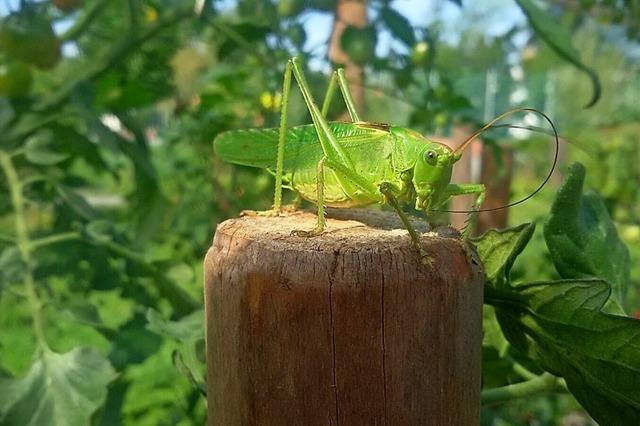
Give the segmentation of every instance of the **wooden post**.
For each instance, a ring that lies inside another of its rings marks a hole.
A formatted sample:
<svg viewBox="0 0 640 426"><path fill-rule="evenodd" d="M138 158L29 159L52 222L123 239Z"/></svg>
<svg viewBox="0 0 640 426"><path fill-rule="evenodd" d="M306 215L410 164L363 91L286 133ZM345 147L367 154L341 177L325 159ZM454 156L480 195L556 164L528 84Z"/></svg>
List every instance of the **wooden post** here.
<svg viewBox="0 0 640 426"><path fill-rule="evenodd" d="M232 219L220 224L205 260L205 290L209 425L448 425L471 426L479 424L480 398L483 275L474 254L450 227L423 234L423 245L432 258L432 266L422 266L405 230L399 230L395 215L380 212L341 210L342 219L328 218L328 231L316 238L290 236L293 229L313 229L316 215L300 212L281 217L247 217Z"/></svg>

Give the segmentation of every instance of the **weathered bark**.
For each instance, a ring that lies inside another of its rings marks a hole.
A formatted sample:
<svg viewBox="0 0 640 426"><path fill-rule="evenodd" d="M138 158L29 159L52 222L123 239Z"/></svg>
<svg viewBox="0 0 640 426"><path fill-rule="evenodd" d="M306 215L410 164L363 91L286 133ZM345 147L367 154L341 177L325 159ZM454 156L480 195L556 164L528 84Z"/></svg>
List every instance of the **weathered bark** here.
<svg viewBox="0 0 640 426"><path fill-rule="evenodd" d="M205 289L209 425L451 425L470 426L479 424L480 392L481 321L483 276L474 254L450 227L423 234L423 244L434 262L422 266L405 230L398 230L394 215L365 211L340 211L342 219L329 219L327 232L313 239L290 236L292 229L312 229L316 218L307 212L280 217L245 217L220 223L205 262Z"/></svg>

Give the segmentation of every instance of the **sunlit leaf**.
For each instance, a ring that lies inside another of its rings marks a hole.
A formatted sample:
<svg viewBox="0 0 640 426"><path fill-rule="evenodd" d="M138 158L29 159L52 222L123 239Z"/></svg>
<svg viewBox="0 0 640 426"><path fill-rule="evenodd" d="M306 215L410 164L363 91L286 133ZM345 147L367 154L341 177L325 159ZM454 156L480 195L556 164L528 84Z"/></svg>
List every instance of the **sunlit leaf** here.
<svg viewBox="0 0 640 426"><path fill-rule="evenodd" d="M499 294L489 289L486 296L489 303L495 305L500 324L509 330L506 334L512 345L535 360L542 368L565 379L570 391L596 421L603 425L622 426L640 423L640 320L604 313L602 309L610 294L610 287L605 281L598 279L579 279L550 282L543 282L520 286Z"/></svg>
<svg viewBox="0 0 640 426"><path fill-rule="evenodd" d="M178 321L171 321L164 319L158 311L152 309L148 309L146 315L148 323L147 328L152 331L160 335L179 341L183 341L200 338L204 338L204 310L198 310L182 318Z"/></svg>
<svg viewBox="0 0 640 426"><path fill-rule="evenodd" d="M531 238L535 229L535 224L530 223L503 230L490 230L481 236L473 240L479 255L483 262L486 280L490 284L498 288L508 286L509 273L517 257L524 249Z"/></svg>
<svg viewBox="0 0 640 426"><path fill-rule="evenodd" d="M24 378L0 378L0 424L11 426L39 425L46 426L84 426L90 424L91 416L105 403L108 384L116 378L116 373L106 359L94 349L82 347L63 354L46 351L35 362Z"/></svg>
<svg viewBox="0 0 640 426"><path fill-rule="evenodd" d="M148 328L162 336L167 337L179 342L179 349L175 350L172 355L173 363L181 374L188 379L191 384L202 394L206 394L206 388L204 376L204 360L199 352L203 350L202 344L204 341L204 310L198 310L182 318L178 321L171 321L165 320L156 310L150 309L147 312Z"/></svg>
<svg viewBox="0 0 640 426"><path fill-rule="evenodd" d="M628 249L620 239L615 226L601 198L593 192L582 193L585 176L585 167L578 163L574 163L569 170L565 181L558 192L549 216L544 226L544 236L556 269L563 278L599 277L606 280L611 284L613 291L613 300L622 305L630 282L630 259Z"/></svg>

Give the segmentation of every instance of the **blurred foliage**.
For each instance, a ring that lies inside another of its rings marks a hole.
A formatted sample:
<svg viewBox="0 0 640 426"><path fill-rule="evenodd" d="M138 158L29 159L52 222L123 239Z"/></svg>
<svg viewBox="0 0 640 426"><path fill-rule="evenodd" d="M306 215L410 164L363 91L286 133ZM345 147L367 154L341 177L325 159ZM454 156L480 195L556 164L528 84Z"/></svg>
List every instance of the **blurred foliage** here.
<svg viewBox="0 0 640 426"><path fill-rule="evenodd" d="M287 58L298 54L311 68L308 78L319 98L326 84L328 38L318 42L319 20L334 17L335 0L238 0L234 1L152 0L35 0L9 3L0 23L0 133L0 366L2 389L17 389L9 395L0 391L0 424L88 424L203 424L205 418L202 313L202 260L217 223L246 209L268 209L272 190L271 177L257 170L228 166L212 156L213 136L226 129L277 125L283 69ZM640 258L639 128L638 8L636 2L498 0L482 6L471 2L443 1L431 9L432 15L419 24L390 0L369 0L369 24L365 29L348 28L340 45L366 69L366 118L400 124L424 132L445 134L460 123L476 124L518 104L543 109L555 119L568 143L562 159L580 158L590 171L586 184L599 191L634 259ZM557 424L563 417L584 413L569 395L536 397L485 408L482 420L488 424ZM529 192L549 164L548 141L544 137L501 132L492 137L498 144L517 144L514 198ZM503 346L485 346L485 386L494 387L520 380L512 361L529 362L506 345L498 327L491 338ZM557 278L541 236L536 234L512 271L511 280ZM539 221L546 216L554 194L551 188L510 213L513 222ZM624 308L628 313L639 308L640 266L633 262ZM293 95L291 124L309 122L299 95ZM490 32L493 14L505 8L511 12L503 32ZM594 74L602 86L602 97L589 111L581 110L592 96ZM69 408L69 397L90 395L83 404ZM52 387L40 395L38 384L51 379ZM339 117L343 107L335 102L329 116ZM47 402L38 409L31 405L39 397ZM558 26L540 25L546 18ZM72 377L77 370L85 380Z"/></svg>

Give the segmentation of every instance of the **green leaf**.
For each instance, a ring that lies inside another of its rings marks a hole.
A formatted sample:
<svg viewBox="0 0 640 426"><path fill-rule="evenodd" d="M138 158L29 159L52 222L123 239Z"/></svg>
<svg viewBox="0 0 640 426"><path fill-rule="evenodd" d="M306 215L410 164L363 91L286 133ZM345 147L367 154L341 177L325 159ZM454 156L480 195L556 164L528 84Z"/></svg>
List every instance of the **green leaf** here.
<svg viewBox="0 0 640 426"><path fill-rule="evenodd" d="M175 340L180 343L180 349L174 351L172 357L174 365L183 376L187 378L194 388L202 394L206 394L206 386L204 376L204 358L201 354L204 350L204 310L198 310L182 318L178 321L168 321L163 318L160 313L152 309L148 309L147 312L148 329L164 337Z"/></svg>
<svg viewBox="0 0 640 426"><path fill-rule="evenodd" d="M599 100L601 93L601 85L598 77L596 73L582 62L579 51L573 46L570 33L563 25L559 24L555 18L546 11L538 6L534 0L516 0L516 1L526 16L531 26L539 37L543 39L559 56L571 63L576 67L587 74L591 80L593 88L593 94L591 99L586 106L587 108L592 106Z"/></svg>
<svg viewBox="0 0 640 426"><path fill-rule="evenodd" d="M628 250L618 236L616 228L599 196L594 193L582 193L585 176L585 168L579 163L574 163L570 167L566 178L555 199L549 216L544 225L544 236L556 269L563 278L573 278L596 277L606 280L611 284L613 292L612 300L622 306L630 281L630 258Z"/></svg>
<svg viewBox="0 0 640 426"><path fill-rule="evenodd" d="M53 133L49 131L44 131L28 139L25 145L25 156L28 161L34 164L42 165L46 166L50 165L54 165L63 161L68 158L68 154L64 153L56 152L53 142Z"/></svg>
<svg viewBox="0 0 640 426"><path fill-rule="evenodd" d="M56 187L57 192L65 203L80 216L88 220L95 219L98 215L94 208L79 194L71 188L62 184L58 184Z"/></svg>
<svg viewBox="0 0 640 426"><path fill-rule="evenodd" d="M340 42L341 47L351 60L358 64L363 64L370 61L375 58L375 50L377 39L377 31L372 27L359 28L352 26L347 26L341 36Z"/></svg>
<svg viewBox="0 0 640 426"><path fill-rule="evenodd" d="M182 342L191 340L204 338L204 310L198 310L182 318L178 321L169 321L164 319L159 312L153 309L148 309L146 315L148 323L147 328L158 335Z"/></svg>
<svg viewBox="0 0 640 426"><path fill-rule="evenodd" d="M107 385L116 378L116 373L106 359L94 349L83 347L64 354L46 351L35 361L25 378L0 378L0 424L9 426L38 425L65 426L88 425L92 416L105 403L107 392Z"/></svg>
<svg viewBox="0 0 640 426"><path fill-rule="evenodd" d="M414 45L416 41L413 29L409 21L402 15L391 8L387 7L381 10L381 18L394 36L405 43L409 47Z"/></svg>
<svg viewBox="0 0 640 426"><path fill-rule="evenodd" d="M174 350L172 353L172 361L177 370L186 378L187 378L194 388L198 390L203 396L207 396L207 387L202 375L200 374L198 369L191 366L185 361L183 356L180 351Z"/></svg>
<svg viewBox="0 0 640 426"><path fill-rule="evenodd" d="M599 279L577 279L552 282L544 282L518 286L511 291L487 289L486 300L497 307L496 311L501 325L509 330L506 334L512 345L535 360L541 368L564 378L570 391L596 421L604 425L622 425L640 424L640 320L606 313L601 311L610 294L610 287L607 282Z"/></svg>
<svg viewBox="0 0 640 426"><path fill-rule="evenodd" d="M497 288L508 287L509 274L517 256L521 253L533 235L535 228L535 224L531 223L526 223L515 227L503 230L490 230L479 237L472 240L476 246L478 254L482 260L484 267L485 276L487 283Z"/></svg>
<svg viewBox="0 0 640 426"><path fill-rule="evenodd" d="M106 338L110 340L114 339L118 333L114 329L109 327L104 324L96 307L85 300L73 300L58 306L58 309L66 313L75 321L81 324L87 325L92 327L102 334Z"/></svg>
<svg viewBox="0 0 640 426"><path fill-rule="evenodd" d="M500 327L495 315L495 310L492 306L484 305L483 308L483 318L482 322L483 328L483 346L488 347L492 347L496 350L499 357L503 357L507 352L509 345Z"/></svg>

